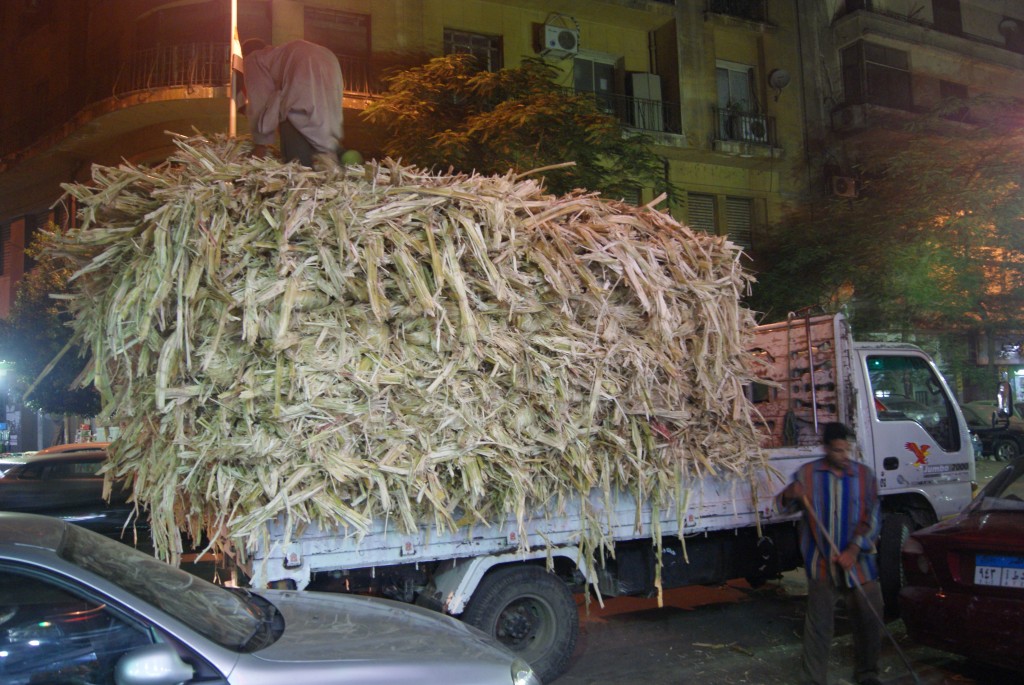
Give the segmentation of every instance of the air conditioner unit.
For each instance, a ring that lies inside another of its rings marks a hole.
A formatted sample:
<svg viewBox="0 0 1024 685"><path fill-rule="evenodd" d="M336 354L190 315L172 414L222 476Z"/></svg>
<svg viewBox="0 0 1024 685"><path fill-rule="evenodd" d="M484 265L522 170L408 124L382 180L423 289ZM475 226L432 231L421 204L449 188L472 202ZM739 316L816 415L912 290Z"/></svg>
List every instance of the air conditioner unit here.
<svg viewBox="0 0 1024 685"><path fill-rule="evenodd" d="M579 50L579 31L574 29L551 25L545 25L542 55L562 58L577 54Z"/></svg>
<svg viewBox="0 0 1024 685"><path fill-rule="evenodd" d="M855 198L858 194L857 184L854 178L842 176L831 176L831 190L833 195L840 197Z"/></svg>

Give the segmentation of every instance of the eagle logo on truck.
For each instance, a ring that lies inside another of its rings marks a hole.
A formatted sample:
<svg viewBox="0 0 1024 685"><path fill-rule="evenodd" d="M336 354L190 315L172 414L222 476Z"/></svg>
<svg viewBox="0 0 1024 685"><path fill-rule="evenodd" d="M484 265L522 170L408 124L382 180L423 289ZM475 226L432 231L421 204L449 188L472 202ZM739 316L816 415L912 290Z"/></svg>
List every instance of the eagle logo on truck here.
<svg viewBox="0 0 1024 685"><path fill-rule="evenodd" d="M913 465L918 468L927 465L928 461L929 451L932 445L919 445L913 442L905 442L905 447L915 455L916 460Z"/></svg>

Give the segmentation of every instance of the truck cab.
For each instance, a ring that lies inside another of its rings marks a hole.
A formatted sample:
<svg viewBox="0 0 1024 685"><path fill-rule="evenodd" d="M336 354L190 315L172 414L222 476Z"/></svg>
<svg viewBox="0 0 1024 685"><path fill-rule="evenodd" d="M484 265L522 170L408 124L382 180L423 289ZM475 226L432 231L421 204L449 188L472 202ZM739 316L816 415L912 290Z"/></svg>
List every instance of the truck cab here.
<svg viewBox="0 0 1024 685"><path fill-rule="evenodd" d="M855 433L858 458L872 468L878 481L883 518L879 549L880 576L887 607L895 607L900 583L900 549L911 531L958 513L971 499L975 474L974 451L967 424L951 391L932 359L917 346L896 343L854 342L848 321L841 315L790 318L785 321L756 328L753 349L760 362L756 370L762 387L751 395L764 421L765 443L774 465L787 476L808 458L808 450L823 457L820 445L821 425L832 420L846 423Z"/></svg>

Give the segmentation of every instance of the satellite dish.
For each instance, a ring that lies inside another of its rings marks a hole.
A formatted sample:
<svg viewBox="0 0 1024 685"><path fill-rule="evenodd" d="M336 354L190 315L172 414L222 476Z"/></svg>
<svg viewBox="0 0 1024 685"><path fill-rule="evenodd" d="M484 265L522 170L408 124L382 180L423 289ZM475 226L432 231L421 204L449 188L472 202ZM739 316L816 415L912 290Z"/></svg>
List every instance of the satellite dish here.
<svg viewBox="0 0 1024 685"><path fill-rule="evenodd" d="M781 69L775 69L768 74L768 82L771 87L778 92L785 88L790 83L791 77L788 71Z"/></svg>
<svg viewBox="0 0 1024 685"><path fill-rule="evenodd" d="M789 84L791 78L789 72L783 69L775 69L770 72L768 76L768 82L770 86L774 91L775 95L774 99L777 103L782 90Z"/></svg>

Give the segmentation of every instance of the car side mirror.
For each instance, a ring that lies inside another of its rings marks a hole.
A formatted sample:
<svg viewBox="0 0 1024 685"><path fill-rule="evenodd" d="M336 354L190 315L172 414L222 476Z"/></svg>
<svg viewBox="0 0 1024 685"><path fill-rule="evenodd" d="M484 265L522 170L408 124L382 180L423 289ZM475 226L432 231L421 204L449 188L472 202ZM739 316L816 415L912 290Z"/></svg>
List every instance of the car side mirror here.
<svg viewBox="0 0 1024 685"><path fill-rule="evenodd" d="M114 678L116 685L180 685L194 678L194 669L182 660L173 647L167 644L155 644L139 648L125 654L118 662L115 668Z"/></svg>
<svg viewBox="0 0 1024 685"><path fill-rule="evenodd" d="M1007 419L1012 416L1014 411L1013 404L1013 396L1012 387L1009 383L1004 381L999 383L996 397L997 409L996 413L999 418L1003 419Z"/></svg>

